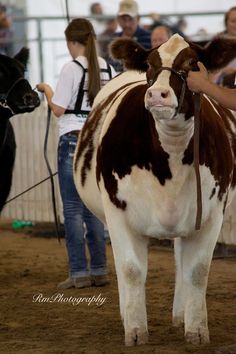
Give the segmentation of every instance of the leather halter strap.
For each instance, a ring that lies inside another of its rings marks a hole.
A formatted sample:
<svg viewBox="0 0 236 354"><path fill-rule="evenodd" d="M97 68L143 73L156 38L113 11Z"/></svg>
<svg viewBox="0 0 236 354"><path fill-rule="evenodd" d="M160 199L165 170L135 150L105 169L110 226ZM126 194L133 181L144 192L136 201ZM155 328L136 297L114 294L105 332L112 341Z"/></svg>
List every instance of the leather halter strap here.
<svg viewBox="0 0 236 354"><path fill-rule="evenodd" d="M200 230L201 226L202 214L202 199L201 182L201 178L199 168L199 150L200 128L200 94L198 93L194 93L194 164L195 172L197 187L197 211L195 227L196 230Z"/></svg>

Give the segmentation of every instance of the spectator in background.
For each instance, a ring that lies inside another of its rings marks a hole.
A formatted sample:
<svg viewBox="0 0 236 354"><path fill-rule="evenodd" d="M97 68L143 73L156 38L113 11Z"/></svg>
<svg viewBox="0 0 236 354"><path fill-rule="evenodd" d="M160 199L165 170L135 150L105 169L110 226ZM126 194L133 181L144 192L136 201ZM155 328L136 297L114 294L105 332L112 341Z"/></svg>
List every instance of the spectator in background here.
<svg viewBox="0 0 236 354"><path fill-rule="evenodd" d="M224 20L225 30L222 32L218 34L218 36L229 37L235 37L236 40L236 7L232 7L225 13ZM236 58L235 58L224 68L214 76L213 81L217 83L218 84L222 85L224 80L224 76L226 76L230 74L234 74L236 69Z"/></svg>
<svg viewBox="0 0 236 354"><path fill-rule="evenodd" d="M161 25L162 26L157 26L156 29L155 27L151 33L151 44L152 48L158 47L159 46L165 42L172 36L172 32L169 27Z"/></svg>
<svg viewBox="0 0 236 354"><path fill-rule="evenodd" d="M236 40L236 7L232 7L225 13L224 20L225 30L217 34L216 37L235 37ZM234 75L236 68L236 58L235 58L225 67L219 71L215 72L210 72L208 76L209 80L219 85L225 86L224 80L225 76L232 75L230 74ZM228 78L227 77L226 82L228 82ZM233 82L230 84L233 85ZM231 80L232 82L232 77Z"/></svg>
<svg viewBox="0 0 236 354"><path fill-rule="evenodd" d="M225 14L224 19L225 29L221 34L228 36L236 36L236 7L231 7Z"/></svg>
<svg viewBox="0 0 236 354"><path fill-rule="evenodd" d="M186 20L182 17L176 22L178 23L173 23L169 20L168 16L161 16L160 14L156 13L152 13L149 15L153 22L150 26L148 30L153 31L153 29L159 26L166 26L171 29L172 34L178 33L180 35L184 38L187 38L184 32L185 28L186 30L187 24Z"/></svg>
<svg viewBox="0 0 236 354"><path fill-rule="evenodd" d="M94 28L96 35L99 35L104 31L105 27L105 22L103 18L102 17L104 14L102 6L100 2L95 2L91 4L90 9L90 14L92 18L90 20Z"/></svg>
<svg viewBox="0 0 236 354"><path fill-rule="evenodd" d="M0 54L3 54L11 56L13 55L13 41L12 43L13 38L12 23L11 19L7 14L7 10L5 6L1 4L0 5Z"/></svg>
<svg viewBox="0 0 236 354"><path fill-rule="evenodd" d="M179 17L177 21L173 26L177 33L182 34L184 36L185 36L185 32L187 28L188 25L186 19L183 17Z"/></svg>
<svg viewBox="0 0 236 354"><path fill-rule="evenodd" d="M118 26L118 24L116 18L112 18L106 21L106 27L104 31L102 32L98 38L99 52L100 56L106 59L110 58L109 57L109 52L108 48L110 43L113 38Z"/></svg>
<svg viewBox="0 0 236 354"><path fill-rule="evenodd" d="M135 40L146 49L150 49L151 47L150 33L139 26L138 3L134 0L122 0L119 5L119 11L118 9L117 19L118 23L122 30L123 31L115 33L114 38L119 37L123 37L130 38ZM122 72L123 68L122 63L116 62L109 60L117 72Z"/></svg>

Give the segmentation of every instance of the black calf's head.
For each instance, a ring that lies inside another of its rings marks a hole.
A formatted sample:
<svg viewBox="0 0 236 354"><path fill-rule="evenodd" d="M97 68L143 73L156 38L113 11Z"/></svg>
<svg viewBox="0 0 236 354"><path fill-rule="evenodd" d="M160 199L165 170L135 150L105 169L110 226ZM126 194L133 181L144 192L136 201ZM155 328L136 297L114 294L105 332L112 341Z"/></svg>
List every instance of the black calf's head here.
<svg viewBox="0 0 236 354"><path fill-rule="evenodd" d="M118 39L112 43L111 50L112 54L115 59L122 60L127 69L136 70L146 73L149 86L146 92L145 99L145 106L152 114L156 120L175 120L179 115L175 113L183 113L182 117L186 119L190 118L193 114L193 93L189 91L185 81L186 76L190 70L198 70L197 61L201 61L209 71L220 69L236 56L236 40L221 38L214 39L207 47L200 47L193 43L185 41L181 36L175 34L166 42L157 48L150 50L146 50L134 41L127 39Z"/></svg>
<svg viewBox="0 0 236 354"><path fill-rule="evenodd" d="M30 112L34 110L40 103L39 97L35 91L33 91L28 81L24 78L24 74L26 67L29 55L29 50L23 47L20 52L13 58L4 55L0 55L0 108L1 116L7 117L7 118L15 114Z"/></svg>

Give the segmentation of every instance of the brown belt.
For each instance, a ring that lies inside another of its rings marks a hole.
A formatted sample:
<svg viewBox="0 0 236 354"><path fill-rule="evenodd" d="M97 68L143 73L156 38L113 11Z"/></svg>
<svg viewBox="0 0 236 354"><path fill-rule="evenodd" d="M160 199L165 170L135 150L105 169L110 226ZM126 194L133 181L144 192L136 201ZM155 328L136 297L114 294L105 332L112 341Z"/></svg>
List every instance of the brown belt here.
<svg viewBox="0 0 236 354"><path fill-rule="evenodd" d="M80 130L74 130L72 131L71 131L65 134L67 136L72 135L78 137Z"/></svg>

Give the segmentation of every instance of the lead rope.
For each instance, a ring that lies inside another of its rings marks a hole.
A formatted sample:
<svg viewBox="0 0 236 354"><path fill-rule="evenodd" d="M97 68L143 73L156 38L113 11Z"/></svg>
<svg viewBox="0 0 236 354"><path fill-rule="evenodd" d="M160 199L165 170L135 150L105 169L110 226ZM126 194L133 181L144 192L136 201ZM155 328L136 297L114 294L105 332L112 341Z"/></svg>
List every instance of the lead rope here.
<svg viewBox="0 0 236 354"><path fill-rule="evenodd" d="M49 106L48 107L47 122L45 138L44 143L44 157L49 174L49 178L51 183L51 195L53 208L53 212L55 225L55 229L58 240L60 242L59 224L58 220L59 220L57 213L56 201L55 194L54 175L51 168L48 158L47 154L47 150L49 131L51 114L51 110Z"/></svg>
<svg viewBox="0 0 236 354"><path fill-rule="evenodd" d="M197 199L197 210L195 226L195 230L200 230L201 226L202 214L202 201L201 182L201 178L199 168L199 150L200 128L200 94L198 93L194 93L194 153L194 166L196 179Z"/></svg>

